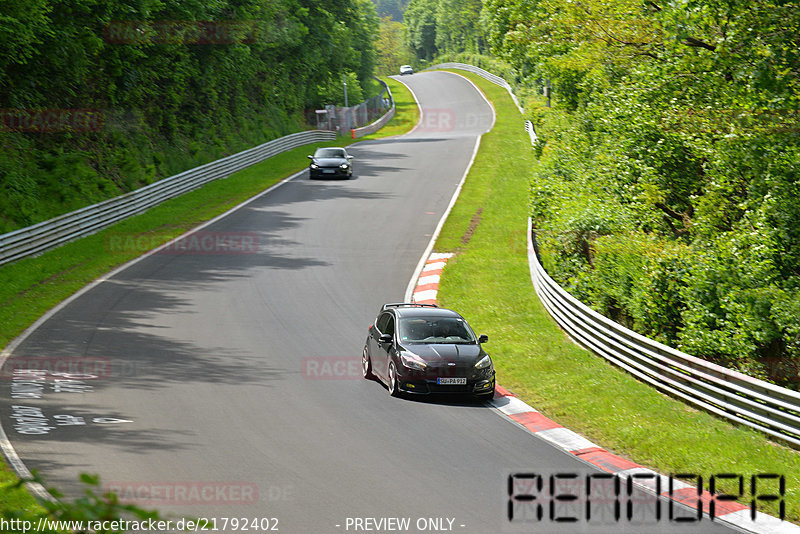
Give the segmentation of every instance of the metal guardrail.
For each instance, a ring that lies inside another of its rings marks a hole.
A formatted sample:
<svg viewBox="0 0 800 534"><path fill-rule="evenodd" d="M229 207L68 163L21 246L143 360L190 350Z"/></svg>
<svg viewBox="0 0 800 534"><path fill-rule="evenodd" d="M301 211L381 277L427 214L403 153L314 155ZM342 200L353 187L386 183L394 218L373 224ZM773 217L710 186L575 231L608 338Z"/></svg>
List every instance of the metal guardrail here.
<svg viewBox="0 0 800 534"><path fill-rule="evenodd" d="M525 124L525 128L526 132L528 132L530 137L531 145L535 145L538 139L538 137L536 133L532 122L526 119Z"/></svg>
<svg viewBox="0 0 800 534"><path fill-rule="evenodd" d="M353 138L359 138L374 133L387 124L394 116L396 111L394 99L388 84L377 78L376 79L383 85L389 96L390 102L390 109L381 117L369 125L353 129Z"/></svg>
<svg viewBox="0 0 800 534"><path fill-rule="evenodd" d="M427 69L444 69L451 68L469 71L478 75L501 87L505 88L508 92L521 114L525 113L510 85L506 80L483 69L471 65L460 63L442 63L431 66ZM529 133L531 140L531 144L534 145L538 138L535 132L532 121L525 120L525 130Z"/></svg>
<svg viewBox="0 0 800 534"><path fill-rule="evenodd" d="M429 69L440 69L453 68L472 72L507 90L512 99L522 115L525 111L521 106L509 83L504 79L485 70L471 65L460 63L441 63L429 67ZM533 123L527 119L525 122L525 129L529 134L531 141L531 145L535 145L538 139Z"/></svg>
<svg viewBox="0 0 800 534"><path fill-rule="evenodd" d="M531 276L537 295L549 313L574 341L658 389L726 419L758 430L800 449L800 393L771 384L684 353L638 334L605 317L579 301L558 285L546 272L539 259L530 218L528 224L528 257ZM443 63L430 68L455 68L473 72L508 90L518 107L518 103L508 83L501 78L474 66L456 63ZM533 145L536 138L532 125L525 124Z"/></svg>
<svg viewBox="0 0 800 534"><path fill-rule="evenodd" d="M537 294L550 314L574 341L662 391L680 398L717 415L764 432L796 447L800 447L800 393L765 382L689 355L640 335L599 314L570 295L551 278L540 263L530 218L528 224L528 255L531 277Z"/></svg>
<svg viewBox="0 0 800 534"><path fill-rule="evenodd" d="M229 176L235 172L285 151L310 143L336 139L336 132L313 130L288 135L238 153L177 174L131 192L60 216L31 226L0 235L0 265L42 252L78 238L89 235L131 216L141 213L165 201L197 188L208 182Z"/></svg>

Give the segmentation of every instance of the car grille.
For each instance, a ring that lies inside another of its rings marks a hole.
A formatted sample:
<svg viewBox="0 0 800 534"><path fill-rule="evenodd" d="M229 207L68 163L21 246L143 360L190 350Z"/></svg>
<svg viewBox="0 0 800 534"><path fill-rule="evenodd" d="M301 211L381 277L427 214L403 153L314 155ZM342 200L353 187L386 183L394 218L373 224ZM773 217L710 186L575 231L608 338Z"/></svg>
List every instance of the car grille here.
<svg viewBox="0 0 800 534"><path fill-rule="evenodd" d="M471 364L457 363L456 365L452 366L445 362L441 362L439 363L429 364L427 371L427 375L432 378L441 377L470 377L474 368Z"/></svg>

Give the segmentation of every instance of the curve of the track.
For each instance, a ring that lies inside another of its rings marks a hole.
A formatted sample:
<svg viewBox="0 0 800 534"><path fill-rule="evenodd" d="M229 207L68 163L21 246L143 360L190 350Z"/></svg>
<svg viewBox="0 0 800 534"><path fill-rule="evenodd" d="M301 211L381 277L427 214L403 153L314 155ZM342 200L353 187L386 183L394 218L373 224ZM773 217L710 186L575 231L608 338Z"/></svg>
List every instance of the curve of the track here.
<svg viewBox="0 0 800 534"><path fill-rule="evenodd" d="M488 407L464 402L425 402L393 399L380 384L360 379L359 360L368 325L382 302L400 300L417 263L467 167L479 135L492 124L492 110L472 85L460 76L438 72L402 78L418 98L424 113L421 125L409 135L354 146L356 176L350 181L311 181L302 175L203 229L215 235L257 237L257 254L160 253L148 256L92 288L54 314L19 345L5 365L0 394L3 427L21 460L67 494L77 494L77 477L80 472L98 473L107 486L120 489L146 508L157 507L167 516L234 517L278 517L281 533L350 533L347 517L410 517L410 532L417 532L416 518L453 518L452 531L471 533L520 530L506 521L507 476L510 471L555 470L586 473L589 467L526 432ZM89 362L99 378L13 374L41 360L45 369L57 362ZM546 521L524 525L521 531L639 532L642 525L558 524ZM647 525L647 532L676 532L676 525L665 521ZM702 531L723 531L721 527L704 522ZM26 435L19 430L39 428L47 433ZM208 493L209 482L223 490ZM679 530L696 530L685 523Z"/></svg>

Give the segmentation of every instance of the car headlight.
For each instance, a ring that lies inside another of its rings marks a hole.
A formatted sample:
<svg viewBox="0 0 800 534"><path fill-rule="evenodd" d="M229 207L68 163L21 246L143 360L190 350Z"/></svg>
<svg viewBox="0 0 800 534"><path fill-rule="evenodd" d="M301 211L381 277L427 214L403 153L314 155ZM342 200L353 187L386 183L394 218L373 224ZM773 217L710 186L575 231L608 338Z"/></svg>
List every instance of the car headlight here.
<svg viewBox="0 0 800 534"><path fill-rule="evenodd" d="M344 163L340 165L340 168L344 170L345 170L350 166L346 163Z"/></svg>
<svg viewBox="0 0 800 534"><path fill-rule="evenodd" d="M320 167L316 164L315 163L311 163L310 168L312 169L316 169Z"/></svg>
<svg viewBox="0 0 800 534"><path fill-rule="evenodd" d="M406 368L423 371L427 368L427 364L420 359L416 356L412 354L401 353L400 358L402 363Z"/></svg>
<svg viewBox="0 0 800 534"><path fill-rule="evenodd" d="M480 360L475 364L475 368L480 369L484 369L490 367L492 363L490 358L488 354L487 354Z"/></svg>

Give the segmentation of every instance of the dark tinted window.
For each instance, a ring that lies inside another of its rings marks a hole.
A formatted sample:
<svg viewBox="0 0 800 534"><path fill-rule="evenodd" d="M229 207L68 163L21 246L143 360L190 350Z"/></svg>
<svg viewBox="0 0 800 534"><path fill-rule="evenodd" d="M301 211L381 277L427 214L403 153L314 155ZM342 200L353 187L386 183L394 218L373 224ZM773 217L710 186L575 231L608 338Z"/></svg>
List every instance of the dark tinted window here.
<svg viewBox="0 0 800 534"><path fill-rule="evenodd" d="M344 149L340 148L321 148L316 150L314 157L319 158L344 158L346 154Z"/></svg>
<svg viewBox="0 0 800 534"><path fill-rule="evenodd" d="M386 330L389 321L392 317L390 313L382 313L377 320L375 325L377 329L380 333L388 333Z"/></svg>
<svg viewBox="0 0 800 534"><path fill-rule="evenodd" d="M387 324L386 331L382 333L393 335L394 335L395 329L395 321L394 317L390 314L389 319L389 320Z"/></svg>
<svg viewBox="0 0 800 534"><path fill-rule="evenodd" d="M462 318L450 317L423 318L419 317L409 317L400 319L399 337L400 342L415 343L475 343L476 340L471 330Z"/></svg>

